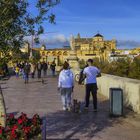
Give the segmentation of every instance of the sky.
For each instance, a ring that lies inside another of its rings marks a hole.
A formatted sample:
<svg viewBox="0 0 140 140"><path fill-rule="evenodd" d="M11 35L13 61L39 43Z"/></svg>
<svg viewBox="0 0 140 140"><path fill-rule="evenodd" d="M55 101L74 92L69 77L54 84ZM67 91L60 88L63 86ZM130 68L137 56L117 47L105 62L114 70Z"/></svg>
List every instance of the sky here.
<svg viewBox="0 0 140 140"><path fill-rule="evenodd" d="M103 35L105 40L117 39L117 47L120 48L132 48L139 47L140 45L140 10L139 5L140 7L140 1L138 0L61 0L61 3L51 9L50 12L54 13L56 16L56 24L50 24L46 22L43 25L45 29L45 32L52 32L54 33L45 34L40 36L40 39L41 43L45 43L47 47L47 48L51 48L62 47L65 45L69 45L69 41L70 35L78 36L76 35L80 32L81 37L92 37L98 32ZM36 12L34 8L33 10L33 4L37 0L30 0L30 11L35 14Z"/></svg>

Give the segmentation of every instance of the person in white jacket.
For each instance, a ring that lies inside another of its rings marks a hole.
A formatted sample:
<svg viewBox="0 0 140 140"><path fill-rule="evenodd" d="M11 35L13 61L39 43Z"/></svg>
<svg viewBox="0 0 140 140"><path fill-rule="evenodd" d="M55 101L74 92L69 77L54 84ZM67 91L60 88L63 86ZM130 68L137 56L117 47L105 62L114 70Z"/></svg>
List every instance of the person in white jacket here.
<svg viewBox="0 0 140 140"><path fill-rule="evenodd" d="M74 85L74 81L73 72L69 69L69 65L66 61L63 66L63 68L59 75L58 86L58 90L62 91L61 92L61 97L63 106L63 110L69 110L71 105L71 95L73 91Z"/></svg>

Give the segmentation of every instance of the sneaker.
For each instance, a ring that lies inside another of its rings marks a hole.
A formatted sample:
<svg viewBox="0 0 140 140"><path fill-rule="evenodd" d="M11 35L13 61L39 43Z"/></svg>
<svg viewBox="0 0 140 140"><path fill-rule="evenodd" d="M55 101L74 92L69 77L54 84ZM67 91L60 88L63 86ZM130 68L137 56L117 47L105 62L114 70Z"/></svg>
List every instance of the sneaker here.
<svg viewBox="0 0 140 140"><path fill-rule="evenodd" d="M69 107L68 106L66 110L68 111L71 111L71 108Z"/></svg>
<svg viewBox="0 0 140 140"><path fill-rule="evenodd" d="M66 111L68 109L65 107L63 107L63 110Z"/></svg>

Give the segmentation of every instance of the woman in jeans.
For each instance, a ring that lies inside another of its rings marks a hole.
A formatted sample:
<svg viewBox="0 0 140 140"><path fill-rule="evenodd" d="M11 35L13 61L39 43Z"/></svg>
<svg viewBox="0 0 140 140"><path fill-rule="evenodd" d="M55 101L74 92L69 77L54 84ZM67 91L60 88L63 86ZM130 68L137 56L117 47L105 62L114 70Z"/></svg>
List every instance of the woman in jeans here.
<svg viewBox="0 0 140 140"><path fill-rule="evenodd" d="M66 61L63 66L63 68L59 75L58 86L58 90L62 91L61 92L61 97L63 106L63 110L69 110L71 106L71 96L74 86L74 79L72 71L69 69L69 65Z"/></svg>

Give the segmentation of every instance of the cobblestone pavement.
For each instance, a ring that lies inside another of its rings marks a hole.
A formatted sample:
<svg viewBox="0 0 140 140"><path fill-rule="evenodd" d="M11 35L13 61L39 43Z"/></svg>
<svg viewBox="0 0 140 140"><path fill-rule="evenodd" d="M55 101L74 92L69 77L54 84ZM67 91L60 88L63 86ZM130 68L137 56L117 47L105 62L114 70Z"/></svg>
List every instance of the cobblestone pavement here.
<svg viewBox="0 0 140 140"><path fill-rule="evenodd" d="M128 111L125 112L125 117L117 118L110 118L109 115L109 109L108 111L109 106L108 101L104 96L98 95L99 99L99 111L96 113L92 112L92 106L90 107L90 111L79 114L75 114L70 112L66 112L62 111L62 106L60 98L60 93L57 92L57 77L49 77L44 79L46 83L42 84L41 80L35 79L31 79L28 84L24 84L24 82L21 78L19 80L13 77L9 80L0 82L2 87L6 105L7 113L13 113L19 116L20 112L24 112L28 114L28 116L32 116L33 114L37 113L43 117L46 113L47 119L47 139L50 140L140 140L140 116ZM84 86L75 85L73 98L79 99L77 100L84 101Z"/></svg>

